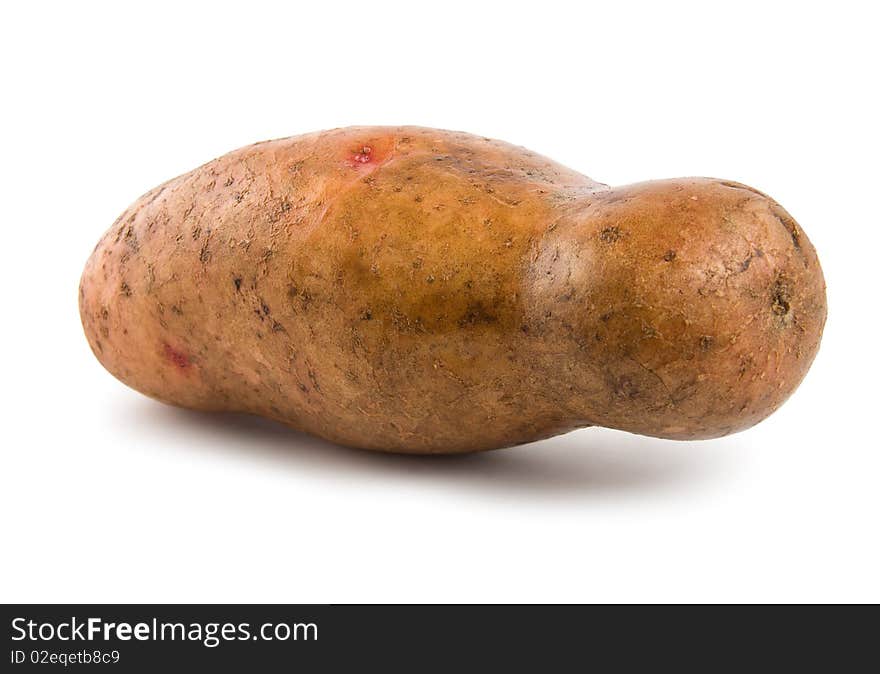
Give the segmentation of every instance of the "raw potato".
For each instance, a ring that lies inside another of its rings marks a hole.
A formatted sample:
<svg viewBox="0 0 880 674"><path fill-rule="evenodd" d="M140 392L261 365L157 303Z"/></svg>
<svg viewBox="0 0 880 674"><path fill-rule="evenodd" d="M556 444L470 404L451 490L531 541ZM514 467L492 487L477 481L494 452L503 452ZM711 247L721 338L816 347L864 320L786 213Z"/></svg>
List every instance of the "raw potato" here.
<svg viewBox="0 0 880 674"><path fill-rule="evenodd" d="M815 250L793 218L768 196L738 183L702 178L667 180L610 188L520 147L472 135L415 127L353 127L266 142L237 150L156 188L130 206L98 243L81 277L80 308L85 332L96 356L115 377L151 397L187 408L252 412L345 445L379 450L421 453L466 452L515 445L594 424L668 439L711 438L747 428L776 410L803 379L817 351L826 315L825 285Z"/></svg>

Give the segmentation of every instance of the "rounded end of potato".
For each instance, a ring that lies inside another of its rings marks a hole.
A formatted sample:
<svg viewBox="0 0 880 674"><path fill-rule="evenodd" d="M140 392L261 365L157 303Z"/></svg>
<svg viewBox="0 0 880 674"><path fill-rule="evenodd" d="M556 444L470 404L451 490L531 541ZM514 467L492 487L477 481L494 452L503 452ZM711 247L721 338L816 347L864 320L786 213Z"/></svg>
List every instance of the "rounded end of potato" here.
<svg viewBox="0 0 880 674"><path fill-rule="evenodd" d="M825 283L816 253L803 230L781 206L764 194L740 184L721 180L699 178L656 181L616 188L592 200L578 216L544 239L530 276L541 281L544 290L534 298L531 313L568 344L571 364L565 376L570 394L561 402L568 416L589 423L670 439L701 439L721 436L753 426L777 409L801 383L817 352L826 316Z"/></svg>

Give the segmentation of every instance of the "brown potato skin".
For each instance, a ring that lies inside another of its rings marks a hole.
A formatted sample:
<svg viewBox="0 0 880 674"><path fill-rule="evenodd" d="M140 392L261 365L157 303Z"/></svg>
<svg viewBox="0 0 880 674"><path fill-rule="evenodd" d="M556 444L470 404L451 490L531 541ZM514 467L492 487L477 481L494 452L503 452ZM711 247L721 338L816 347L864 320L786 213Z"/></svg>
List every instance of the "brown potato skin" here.
<svg viewBox="0 0 880 674"><path fill-rule="evenodd" d="M341 444L378 450L420 453L466 452L515 445L592 424L675 439L711 438L747 428L772 413L798 386L817 352L826 315L825 284L814 248L792 217L767 196L738 183L702 178L667 180L610 188L522 148L468 134L415 127L353 127L261 143L232 152L147 193L125 211L98 244L85 267L80 286L80 314L91 348L104 366L127 385L164 402L195 409L240 411L262 415Z"/></svg>

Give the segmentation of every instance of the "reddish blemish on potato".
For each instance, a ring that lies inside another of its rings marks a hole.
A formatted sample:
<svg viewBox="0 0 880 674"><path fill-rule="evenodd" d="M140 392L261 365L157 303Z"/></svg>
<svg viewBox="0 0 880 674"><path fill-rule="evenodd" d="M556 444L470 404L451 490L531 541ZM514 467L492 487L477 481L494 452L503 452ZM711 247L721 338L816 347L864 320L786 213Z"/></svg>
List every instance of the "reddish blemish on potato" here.
<svg viewBox="0 0 880 674"><path fill-rule="evenodd" d="M351 152L351 153L346 162L349 166L354 167L370 163L374 159L373 148L369 145L364 145L359 148Z"/></svg>
<svg viewBox="0 0 880 674"><path fill-rule="evenodd" d="M365 163L369 162L371 158L372 148L369 146L363 146L353 157L354 161L361 163Z"/></svg>
<svg viewBox="0 0 880 674"><path fill-rule="evenodd" d="M375 136L361 139L356 143L351 143L344 146L341 163L350 168L356 170L358 174L371 173L388 163L394 155L397 141L394 136Z"/></svg>
<svg viewBox="0 0 880 674"><path fill-rule="evenodd" d="M169 361L177 367L181 369L187 369L191 364L190 359L183 353L175 349L168 344L164 342L163 347L164 354L168 361Z"/></svg>

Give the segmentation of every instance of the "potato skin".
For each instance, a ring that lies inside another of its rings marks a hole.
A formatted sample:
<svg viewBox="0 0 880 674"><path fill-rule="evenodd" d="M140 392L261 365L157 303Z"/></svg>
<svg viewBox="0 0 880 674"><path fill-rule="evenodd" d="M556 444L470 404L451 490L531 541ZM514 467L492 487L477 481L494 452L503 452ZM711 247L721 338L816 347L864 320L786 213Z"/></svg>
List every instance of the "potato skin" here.
<svg viewBox="0 0 880 674"><path fill-rule="evenodd" d="M420 453L466 452L515 445L592 424L676 439L711 438L747 428L773 412L798 387L817 351L826 315L825 285L815 250L796 222L768 196L738 183L702 178L667 180L610 188L525 149L468 134L413 127L353 127L261 143L232 152L145 194L119 217L88 260L80 284L80 310L87 339L100 362L125 384L164 402L196 409L242 411L269 417L340 444L378 450Z"/></svg>

